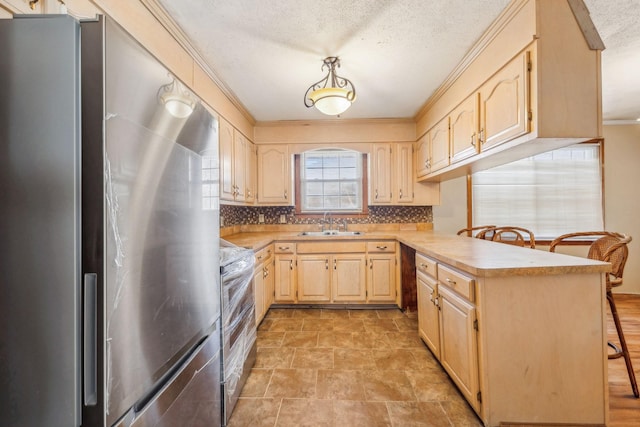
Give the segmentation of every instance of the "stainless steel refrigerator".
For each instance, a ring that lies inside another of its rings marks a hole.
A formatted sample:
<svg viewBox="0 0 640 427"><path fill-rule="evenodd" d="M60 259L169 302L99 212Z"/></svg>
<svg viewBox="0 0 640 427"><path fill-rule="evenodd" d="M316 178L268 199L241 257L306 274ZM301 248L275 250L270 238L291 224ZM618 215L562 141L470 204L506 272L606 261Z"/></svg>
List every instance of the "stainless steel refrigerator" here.
<svg viewBox="0 0 640 427"><path fill-rule="evenodd" d="M217 122L200 101L115 23L104 17L82 24L71 17L50 15L0 20L0 149L0 426L161 426L220 425L220 305Z"/></svg>

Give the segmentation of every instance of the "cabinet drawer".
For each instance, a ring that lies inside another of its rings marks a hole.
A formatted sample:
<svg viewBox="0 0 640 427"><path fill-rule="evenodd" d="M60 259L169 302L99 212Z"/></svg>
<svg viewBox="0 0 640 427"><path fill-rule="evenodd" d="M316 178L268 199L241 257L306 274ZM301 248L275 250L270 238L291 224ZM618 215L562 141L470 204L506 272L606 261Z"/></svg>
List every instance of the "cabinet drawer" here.
<svg viewBox="0 0 640 427"><path fill-rule="evenodd" d="M256 265L258 265L262 263L268 259L273 255L273 247L272 245L268 245L255 253L255 259Z"/></svg>
<svg viewBox="0 0 640 427"><path fill-rule="evenodd" d="M428 275L434 278L437 278L437 263L436 261L418 253L416 253L415 261L416 265L416 269L417 271Z"/></svg>
<svg viewBox="0 0 640 427"><path fill-rule="evenodd" d="M470 301L474 301L474 290L475 280L471 277L465 275L459 272L441 264L437 264L437 277L439 282L465 297Z"/></svg>
<svg viewBox="0 0 640 427"><path fill-rule="evenodd" d="M394 241L380 241L378 242L367 242L366 248L369 253L396 253L396 245Z"/></svg>
<svg viewBox="0 0 640 427"><path fill-rule="evenodd" d="M290 254L295 253L296 248L296 244L292 242L277 242L273 245L275 245L275 253L278 254Z"/></svg>
<svg viewBox="0 0 640 427"><path fill-rule="evenodd" d="M364 241L339 241L333 240L330 242L302 242L297 244L297 253L299 254L303 253L314 254L352 253L365 252L366 246Z"/></svg>

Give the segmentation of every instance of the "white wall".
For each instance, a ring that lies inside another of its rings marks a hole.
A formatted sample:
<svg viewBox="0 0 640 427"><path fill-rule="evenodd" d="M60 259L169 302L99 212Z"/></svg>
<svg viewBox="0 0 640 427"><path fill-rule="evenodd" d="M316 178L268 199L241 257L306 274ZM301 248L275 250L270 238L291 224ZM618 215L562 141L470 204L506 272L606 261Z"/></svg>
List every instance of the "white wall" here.
<svg viewBox="0 0 640 427"><path fill-rule="evenodd" d="M434 230L450 233L455 233L459 230L467 227L467 197L466 176L442 182L440 184L440 195L441 203L437 206L433 206L433 218Z"/></svg>
<svg viewBox="0 0 640 427"><path fill-rule="evenodd" d="M618 292L640 294L640 125L608 125L603 127L604 145L604 168L605 226L606 230L620 232L632 236L634 240L630 243L629 256L624 273L624 281L622 286L613 291Z"/></svg>

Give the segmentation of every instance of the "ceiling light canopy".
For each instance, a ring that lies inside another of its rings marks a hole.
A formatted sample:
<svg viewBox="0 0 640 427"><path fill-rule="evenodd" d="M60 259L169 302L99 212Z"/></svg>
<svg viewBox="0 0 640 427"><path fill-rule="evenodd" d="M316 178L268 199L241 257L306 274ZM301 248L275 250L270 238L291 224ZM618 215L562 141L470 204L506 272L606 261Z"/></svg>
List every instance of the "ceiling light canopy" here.
<svg viewBox="0 0 640 427"><path fill-rule="evenodd" d="M191 115L196 105L196 100L189 90L179 81L174 78L172 82L161 87L160 90L159 97L161 102L171 115L177 118L185 118Z"/></svg>
<svg viewBox="0 0 640 427"><path fill-rule="evenodd" d="M337 75L335 71L336 67L340 68L340 61L338 57L328 57L323 60L322 71L326 67L329 73L321 80L311 85L307 90L304 97L304 105L309 108L314 106L321 112L327 115L339 115L348 109L354 101L356 96L355 88L350 80Z"/></svg>

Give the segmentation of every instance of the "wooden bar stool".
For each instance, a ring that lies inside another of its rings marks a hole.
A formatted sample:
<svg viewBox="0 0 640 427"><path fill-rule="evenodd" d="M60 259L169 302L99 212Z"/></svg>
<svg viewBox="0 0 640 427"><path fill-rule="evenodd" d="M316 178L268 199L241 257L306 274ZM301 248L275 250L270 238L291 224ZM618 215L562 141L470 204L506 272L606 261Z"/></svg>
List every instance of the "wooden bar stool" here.
<svg viewBox="0 0 640 427"><path fill-rule="evenodd" d="M619 346L611 342L607 343L615 352L608 355L608 359L624 358L634 396L638 399L640 395L626 342L612 292L612 288L622 285L624 267L628 256L628 243L633 239L620 233L604 232L585 232L571 233L560 236L552 241L550 247L550 252L555 252L555 247L570 240L590 238L597 238L591 245L588 252L588 258L611 263L612 271L606 275L606 294L616 329L620 345Z"/></svg>

